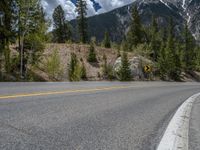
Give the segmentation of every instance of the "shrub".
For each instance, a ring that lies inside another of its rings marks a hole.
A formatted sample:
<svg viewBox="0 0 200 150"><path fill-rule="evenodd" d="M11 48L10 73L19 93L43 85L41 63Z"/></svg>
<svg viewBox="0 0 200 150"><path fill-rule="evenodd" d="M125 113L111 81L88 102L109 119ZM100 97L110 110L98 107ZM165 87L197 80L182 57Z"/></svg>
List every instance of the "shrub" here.
<svg viewBox="0 0 200 150"><path fill-rule="evenodd" d="M53 79L58 79L63 73L63 71L60 65L61 65L60 58L60 57L57 50L54 50L53 52L49 57L47 61L47 72L50 78Z"/></svg>
<svg viewBox="0 0 200 150"><path fill-rule="evenodd" d="M71 58L69 66L68 71L69 80L72 81L80 81L81 75L81 69L79 65L79 63L77 57L75 53L71 53Z"/></svg>
<svg viewBox="0 0 200 150"><path fill-rule="evenodd" d="M97 62L96 53L95 52L95 48L93 42L92 43L91 41L89 50L88 59L87 57L88 62L92 63Z"/></svg>
<svg viewBox="0 0 200 150"><path fill-rule="evenodd" d="M81 79L83 80L87 80L87 76L86 69L84 62L82 62L81 71Z"/></svg>

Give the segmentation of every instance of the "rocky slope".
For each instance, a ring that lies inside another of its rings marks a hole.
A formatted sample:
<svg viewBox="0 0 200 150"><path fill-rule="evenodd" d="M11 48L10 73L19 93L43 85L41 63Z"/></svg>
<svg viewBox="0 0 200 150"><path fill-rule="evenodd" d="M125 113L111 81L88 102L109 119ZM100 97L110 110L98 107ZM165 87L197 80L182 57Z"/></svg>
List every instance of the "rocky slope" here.
<svg viewBox="0 0 200 150"><path fill-rule="evenodd" d="M184 24L187 23L190 29L196 40L200 40L200 0L137 0L131 4L114 10L106 13L94 16L88 18L89 33L90 37L95 36L98 40L102 40L104 35L104 31L108 30L111 35L111 39L114 41L120 41L124 35L127 31L130 23L131 17L131 8L133 5L137 5L141 16L141 19L144 25L148 26L151 22L152 15L156 16L160 26L167 26L167 22L171 16L175 22L176 26L176 31L180 33L181 28L183 28ZM72 19L71 24L76 27L76 21Z"/></svg>

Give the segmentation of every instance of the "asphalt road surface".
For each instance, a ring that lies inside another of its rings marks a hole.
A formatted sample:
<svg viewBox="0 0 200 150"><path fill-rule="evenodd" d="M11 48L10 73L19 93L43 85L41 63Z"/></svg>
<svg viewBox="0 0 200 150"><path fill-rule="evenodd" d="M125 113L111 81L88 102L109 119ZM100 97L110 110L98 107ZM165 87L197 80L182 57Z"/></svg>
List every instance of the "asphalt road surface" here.
<svg viewBox="0 0 200 150"><path fill-rule="evenodd" d="M133 82L129 83L111 82L81 82L79 83L0 83L0 149L3 150L155 150L171 118L179 106L188 98L192 95L200 92L200 83L175 83L153 82Z"/></svg>

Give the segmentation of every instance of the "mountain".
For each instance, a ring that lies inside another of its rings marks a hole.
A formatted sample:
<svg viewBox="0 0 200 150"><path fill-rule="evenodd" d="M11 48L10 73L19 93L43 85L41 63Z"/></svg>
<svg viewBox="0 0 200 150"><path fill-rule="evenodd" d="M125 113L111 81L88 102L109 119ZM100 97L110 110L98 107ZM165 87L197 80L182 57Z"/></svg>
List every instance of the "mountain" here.
<svg viewBox="0 0 200 150"><path fill-rule="evenodd" d="M124 7L118 8L106 13L94 16L88 18L88 22L89 34L90 37L95 36L100 42L104 36L104 32L107 30L110 34L112 41L121 41L127 32L130 24L131 18L131 10L133 5L137 6L140 14L142 23L146 26L150 25L153 14L157 19L159 26L167 26L170 17L172 17L175 23L175 27L176 31L180 34L183 26L187 23L192 33L196 40L200 40L200 0L145 0L138 0ZM76 26L76 20L72 20L71 23L74 26Z"/></svg>

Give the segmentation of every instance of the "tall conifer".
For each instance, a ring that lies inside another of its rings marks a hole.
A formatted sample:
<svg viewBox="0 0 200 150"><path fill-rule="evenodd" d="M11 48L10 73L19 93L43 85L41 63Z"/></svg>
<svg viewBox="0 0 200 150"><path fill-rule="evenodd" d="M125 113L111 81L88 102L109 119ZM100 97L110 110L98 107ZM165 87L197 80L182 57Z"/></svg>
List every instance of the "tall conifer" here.
<svg viewBox="0 0 200 150"><path fill-rule="evenodd" d="M86 13L87 9L87 4L85 0L77 0L76 7L76 12L78 13L77 20L78 24L78 28L80 40L82 43L86 43L88 41L87 28L87 17L86 19L87 11Z"/></svg>

